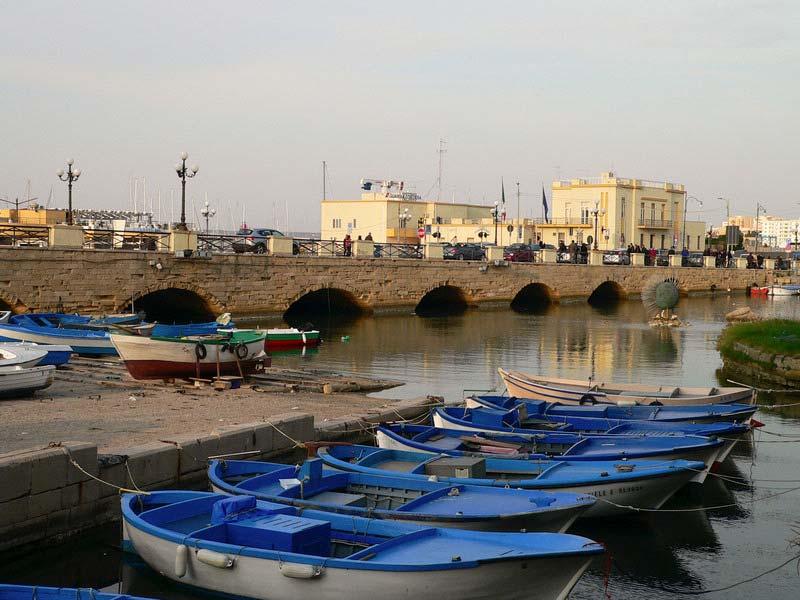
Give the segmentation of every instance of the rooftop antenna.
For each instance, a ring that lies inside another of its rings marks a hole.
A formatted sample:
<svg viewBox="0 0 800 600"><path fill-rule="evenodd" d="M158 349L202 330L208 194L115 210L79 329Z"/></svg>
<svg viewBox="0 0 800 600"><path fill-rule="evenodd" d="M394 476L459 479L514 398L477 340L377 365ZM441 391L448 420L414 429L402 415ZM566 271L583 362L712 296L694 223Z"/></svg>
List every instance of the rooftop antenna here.
<svg viewBox="0 0 800 600"><path fill-rule="evenodd" d="M323 201L326 201L326 184L327 170L326 161L322 160L323 180Z"/></svg>
<svg viewBox="0 0 800 600"><path fill-rule="evenodd" d="M445 149L446 140L440 138L439 142L438 157L438 165L437 188L437 202L440 202L441 198L442 183L443 157L447 150Z"/></svg>
<svg viewBox="0 0 800 600"><path fill-rule="evenodd" d="M46 209L49 208L53 198L53 187L51 184L51 186L47 202L45 207Z"/></svg>

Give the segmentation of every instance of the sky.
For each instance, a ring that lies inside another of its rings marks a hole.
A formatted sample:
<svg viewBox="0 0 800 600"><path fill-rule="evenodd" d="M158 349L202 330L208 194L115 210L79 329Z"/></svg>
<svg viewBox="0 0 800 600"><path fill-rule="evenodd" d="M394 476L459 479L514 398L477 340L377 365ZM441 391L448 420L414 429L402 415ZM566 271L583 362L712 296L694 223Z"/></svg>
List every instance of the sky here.
<svg viewBox="0 0 800 600"><path fill-rule="evenodd" d="M797 175L800 128L800 3L793 1L646 1L351 2L208 2L4 1L0 31L0 198L25 197L28 179L32 196L53 206L66 206L66 187L54 174L71 156L83 173L74 190L74 207L131 209L134 180L140 209L145 187L148 204L166 220L179 214L179 182L173 167L183 150L200 170L188 184L188 221L194 221L205 198L217 211L217 227L231 229L241 222L296 231L318 231L323 161L328 162L328 198L358 198L360 178L398 179L425 197L436 196L439 139L445 139L442 197L488 205L499 197L502 178L514 217L516 185L519 181L523 216L541 217L541 188L553 179L596 176L607 170L626 177L680 182L704 204L689 203L689 218L719 223L729 199L732 214L754 214L758 202L772 215L800 216Z"/></svg>

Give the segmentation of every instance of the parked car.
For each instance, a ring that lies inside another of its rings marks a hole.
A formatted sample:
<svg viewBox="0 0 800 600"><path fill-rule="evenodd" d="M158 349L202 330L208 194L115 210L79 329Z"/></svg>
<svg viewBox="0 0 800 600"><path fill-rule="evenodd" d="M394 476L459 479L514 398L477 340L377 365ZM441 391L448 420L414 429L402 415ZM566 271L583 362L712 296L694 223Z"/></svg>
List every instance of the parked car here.
<svg viewBox="0 0 800 600"><path fill-rule="evenodd" d="M514 243L504 249L504 260L512 262L534 262L534 250L532 246L524 243Z"/></svg>
<svg viewBox="0 0 800 600"><path fill-rule="evenodd" d="M661 249L657 251L656 258L656 266L669 266L669 249Z"/></svg>
<svg viewBox="0 0 800 600"><path fill-rule="evenodd" d="M602 259L602 263L606 265L630 265L631 261L626 249L621 249L608 250L604 253Z"/></svg>
<svg viewBox="0 0 800 600"><path fill-rule="evenodd" d="M690 253L686 259L686 263L685 266L690 267L703 267L704 263L704 257L702 253Z"/></svg>
<svg viewBox="0 0 800 600"><path fill-rule="evenodd" d="M286 237L279 230L264 228L240 228L236 236L243 236L243 238L232 243L232 248L235 253L244 253L251 252L257 254L265 254L268 249L267 237ZM299 245L295 240L293 243L293 254L299 254Z"/></svg>
<svg viewBox="0 0 800 600"><path fill-rule="evenodd" d="M448 244L443 247L443 258L453 260L483 260L485 257L485 251L480 245L471 243L458 243L454 244Z"/></svg>

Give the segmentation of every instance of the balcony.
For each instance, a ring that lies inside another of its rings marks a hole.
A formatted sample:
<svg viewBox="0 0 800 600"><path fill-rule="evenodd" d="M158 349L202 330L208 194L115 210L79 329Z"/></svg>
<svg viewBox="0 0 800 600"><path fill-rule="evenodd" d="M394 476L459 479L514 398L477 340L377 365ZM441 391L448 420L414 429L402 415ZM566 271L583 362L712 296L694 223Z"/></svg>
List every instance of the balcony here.
<svg viewBox="0 0 800 600"><path fill-rule="evenodd" d="M673 226L673 220L647 219L643 219L639 218L638 221L638 226L642 228L653 229L671 229Z"/></svg>

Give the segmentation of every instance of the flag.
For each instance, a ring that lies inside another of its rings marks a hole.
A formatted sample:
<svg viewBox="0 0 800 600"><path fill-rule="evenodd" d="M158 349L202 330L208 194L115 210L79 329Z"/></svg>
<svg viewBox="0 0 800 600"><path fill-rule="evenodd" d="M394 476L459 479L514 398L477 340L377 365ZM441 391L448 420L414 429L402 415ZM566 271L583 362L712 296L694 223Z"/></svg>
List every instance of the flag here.
<svg viewBox="0 0 800 600"><path fill-rule="evenodd" d="M505 199L504 182L502 178L501 179L501 195L502 213L503 217L502 218L503 222L505 219L505 205L506 201Z"/></svg>
<svg viewBox="0 0 800 600"><path fill-rule="evenodd" d="M549 219L548 214L549 212L547 200L545 192L544 186L542 186L542 198L544 218L545 223L549 223Z"/></svg>

